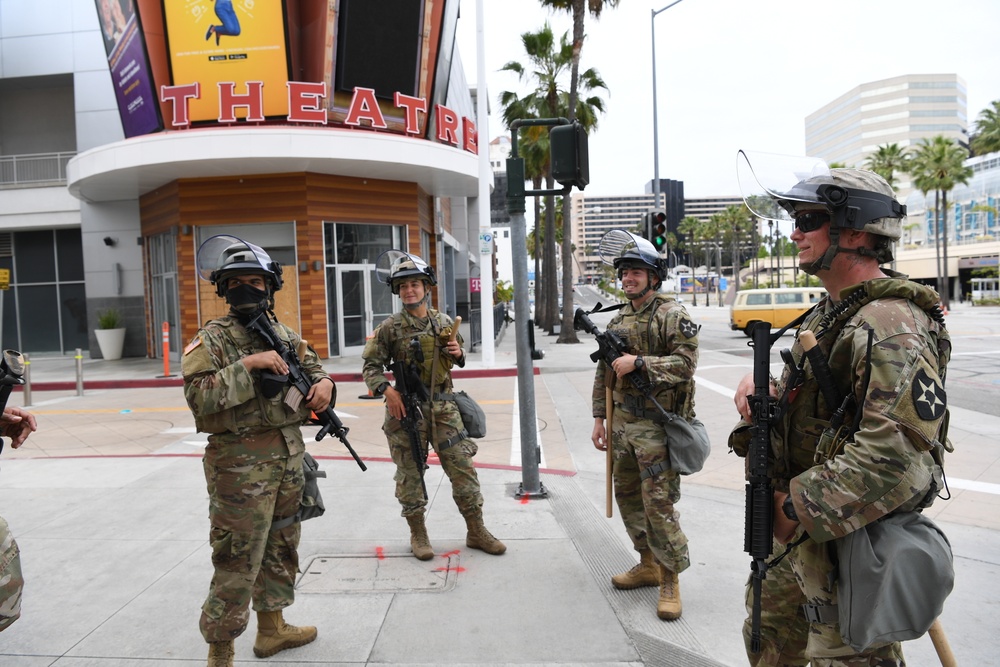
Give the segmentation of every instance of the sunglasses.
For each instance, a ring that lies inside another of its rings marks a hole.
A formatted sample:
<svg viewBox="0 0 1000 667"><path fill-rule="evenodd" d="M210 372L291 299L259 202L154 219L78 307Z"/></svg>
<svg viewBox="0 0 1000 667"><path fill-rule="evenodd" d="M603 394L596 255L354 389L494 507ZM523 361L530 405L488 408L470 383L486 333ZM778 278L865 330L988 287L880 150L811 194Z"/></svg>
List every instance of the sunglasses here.
<svg viewBox="0 0 1000 667"><path fill-rule="evenodd" d="M824 224L830 221L830 217L827 213L821 212L805 212L796 216L795 221L795 227L802 232L806 233L814 231L818 229Z"/></svg>

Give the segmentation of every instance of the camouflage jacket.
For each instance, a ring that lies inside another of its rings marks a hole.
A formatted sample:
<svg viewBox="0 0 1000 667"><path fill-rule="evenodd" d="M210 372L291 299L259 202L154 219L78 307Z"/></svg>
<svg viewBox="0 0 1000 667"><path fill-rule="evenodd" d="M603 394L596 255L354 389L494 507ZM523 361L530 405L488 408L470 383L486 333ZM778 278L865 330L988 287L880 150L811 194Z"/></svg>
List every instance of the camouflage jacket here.
<svg viewBox="0 0 1000 667"><path fill-rule="evenodd" d="M944 382L951 346L934 291L897 275L869 281L843 291L837 305L825 297L803 323L791 350L795 365L803 370L795 387L788 386L794 370L786 366L779 384L781 416L772 432L774 471L779 489L786 481L799 519L812 539L820 542L841 537L896 510L907 511L929 505L942 487L943 450L946 445L947 414ZM804 353L798 337L804 329L814 331L839 397L845 397L840 406L827 405L809 362L801 362ZM833 414L842 406L842 416L834 421ZM869 359L869 332L873 333Z"/></svg>
<svg viewBox="0 0 1000 667"><path fill-rule="evenodd" d="M631 353L642 355L645 366L639 372L645 374L653 386L653 397L667 410L689 418L693 413L695 384L693 378L698 359L698 325L693 323L683 305L673 299L657 294L636 311L630 301L609 321L608 330L617 333L629 346ZM616 402L625 395L636 397L642 396L629 380L617 378L603 359L598 362L592 394L592 415L596 418L606 418L606 402L605 387L610 386L613 390Z"/></svg>
<svg viewBox="0 0 1000 667"><path fill-rule="evenodd" d="M259 371L249 372L242 362L243 357L270 349L258 335L247 332L236 317L229 315L207 323L186 348L182 361L185 397L194 416L198 430L210 434L206 459L224 455L230 460L234 456L247 463L259 460L282 458L303 452L304 446L300 426L309 419L310 411L303 400L298 409L293 411L284 403L290 387L286 385L274 398L266 398L261 391ZM280 323L272 323L276 333L294 349L305 350L300 356L302 368L314 383L329 375L323 370L315 351L302 344L301 336Z"/></svg>
<svg viewBox="0 0 1000 667"><path fill-rule="evenodd" d="M434 309L428 309L428 317L424 319L415 318L404 310L389 317L378 326L363 350L363 379L370 390L376 394L381 384L388 381L384 373L394 361L414 361L414 353L409 342L414 339L419 343L423 356L423 362L418 364L421 380L430 389L433 373L434 393L451 392L452 387L451 369L455 363L464 368L466 360L465 354L457 361L446 351L445 346L452 332L453 321L449 316ZM459 344L464 343L461 334L456 334ZM436 355L437 367L433 368Z"/></svg>

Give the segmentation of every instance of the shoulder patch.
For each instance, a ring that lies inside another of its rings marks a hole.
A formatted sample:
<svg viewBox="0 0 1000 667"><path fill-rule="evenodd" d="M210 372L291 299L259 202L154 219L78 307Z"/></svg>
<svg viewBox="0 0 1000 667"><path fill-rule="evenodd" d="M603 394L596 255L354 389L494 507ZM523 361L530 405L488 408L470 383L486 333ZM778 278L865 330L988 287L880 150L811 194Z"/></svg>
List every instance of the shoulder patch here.
<svg viewBox="0 0 1000 667"><path fill-rule="evenodd" d="M682 318L678 324L678 331L687 338L693 338L698 334L700 327L687 318Z"/></svg>
<svg viewBox="0 0 1000 667"><path fill-rule="evenodd" d="M196 338L187 345L184 350L184 354L185 356L197 348L202 342L201 336L196 336Z"/></svg>
<svg viewBox="0 0 1000 667"><path fill-rule="evenodd" d="M944 388L938 380L929 376L925 369L921 368L914 377L912 388L912 398L915 409L919 417L926 421L933 421L942 417L946 408L946 393Z"/></svg>

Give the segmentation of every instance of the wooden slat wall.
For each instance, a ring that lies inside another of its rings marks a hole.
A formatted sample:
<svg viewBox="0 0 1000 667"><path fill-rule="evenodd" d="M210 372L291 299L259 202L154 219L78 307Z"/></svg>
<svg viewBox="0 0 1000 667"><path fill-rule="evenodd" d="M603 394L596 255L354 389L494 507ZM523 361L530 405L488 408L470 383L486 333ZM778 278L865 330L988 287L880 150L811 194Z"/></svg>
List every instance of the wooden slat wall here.
<svg viewBox="0 0 1000 667"><path fill-rule="evenodd" d="M140 199L141 228L144 236L164 233L174 229L227 225L295 221L297 261L306 263L306 272L300 272L298 266L283 267L285 286L276 296L276 313L283 322L298 324L302 334L314 347L321 357L329 356L325 282L323 222L353 222L407 225L411 248L419 248L419 229L433 233L433 199L412 183L324 175L311 173L295 173L176 181L146 195ZM209 283L198 278L193 238L179 233L177 265L182 341L189 341L204 322L225 312L226 308ZM320 261L320 271L314 270L314 261Z"/></svg>

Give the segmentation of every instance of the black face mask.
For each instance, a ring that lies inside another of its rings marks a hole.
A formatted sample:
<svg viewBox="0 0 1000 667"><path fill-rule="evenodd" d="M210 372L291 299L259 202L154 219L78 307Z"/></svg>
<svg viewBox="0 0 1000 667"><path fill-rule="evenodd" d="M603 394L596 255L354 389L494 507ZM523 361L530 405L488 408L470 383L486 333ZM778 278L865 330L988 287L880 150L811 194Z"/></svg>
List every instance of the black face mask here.
<svg viewBox="0 0 1000 667"><path fill-rule="evenodd" d="M241 314L248 315L256 311L267 307L268 291L258 289L248 284L241 284L237 286L229 289L226 293L226 299L232 308Z"/></svg>

